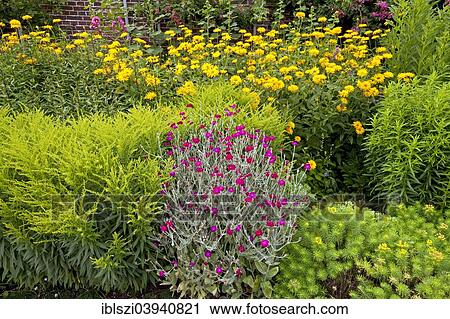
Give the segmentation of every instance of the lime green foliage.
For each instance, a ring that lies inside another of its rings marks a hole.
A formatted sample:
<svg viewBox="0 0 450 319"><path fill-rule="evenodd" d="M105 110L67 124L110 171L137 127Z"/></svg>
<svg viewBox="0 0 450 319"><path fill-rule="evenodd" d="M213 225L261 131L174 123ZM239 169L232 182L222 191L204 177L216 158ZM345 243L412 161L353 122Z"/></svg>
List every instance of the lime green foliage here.
<svg viewBox="0 0 450 319"><path fill-rule="evenodd" d="M313 298L320 297L349 298L450 298L450 244L448 239L450 234L448 213L446 218L432 206L409 206L399 205L389 209L390 216L380 215L367 210L359 210L351 204L330 205L324 210L314 209L308 219L300 221L298 232L301 242L290 246L287 251L287 257L283 260L275 289L277 296L287 298Z"/></svg>
<svg viewBox="0 0 450 319"><path fill-rule="evenodd" d="M440 84L433 76L424 85L420 85L416 82L409 84L392 84L388 89L385 100L381 104L379 111L374 117L372 125L373 129L366 142L367 154L366 162L373 179L374 192L381 197L398 197L405 202L419 201L423 203L432 203L444 206L449 203L450 187L450 83Z"/></svg>
<svg viewBox="0 0 450 319"><path fill-rule="evenodd" d="M2 279L28 287L32 287L46 278L50 284L68 287L94 287L106 290L139 290L145 288L151 278L148 270L157 257L150 237L153 232L157 208L157 195L162 181L159 174L162 166L158 159L147 156L147 152L156 153L158 149L157 137L166 125L158 113L153 111L135 110L128 115L120 115L109 119L99 116L63 123L39 113L28 113L12 116L2 109L0 121L0 156L2 160L0 167L0 269Z"/></svg>
<svg viewBox="0 0 450 319"><path fill-rule="evenodd" d="M396 0L392 9L394 16L393 27L392 32L384 39L384 44L396 53L390 63L391 68L397 72L402 72L406 71L413 72L420 76L430 74L434 71L450 76L450 41L450 6L444 6L441 10L435 5L436 1L428 0Z"/></svg>

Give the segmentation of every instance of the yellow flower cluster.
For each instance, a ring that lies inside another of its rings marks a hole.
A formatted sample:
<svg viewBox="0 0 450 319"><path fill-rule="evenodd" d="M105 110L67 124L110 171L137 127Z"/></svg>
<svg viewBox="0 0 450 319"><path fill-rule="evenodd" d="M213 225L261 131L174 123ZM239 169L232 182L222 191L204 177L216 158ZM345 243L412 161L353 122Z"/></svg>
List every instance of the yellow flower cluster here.
<svg viewBox="0 0 450 319"><path fill-rule="evenodd" d="M359 135L360 135L364 134L365 130L361 122L359 121L355 121L354 123L353 121L353 126L355 130L355 132Z"/></svg>

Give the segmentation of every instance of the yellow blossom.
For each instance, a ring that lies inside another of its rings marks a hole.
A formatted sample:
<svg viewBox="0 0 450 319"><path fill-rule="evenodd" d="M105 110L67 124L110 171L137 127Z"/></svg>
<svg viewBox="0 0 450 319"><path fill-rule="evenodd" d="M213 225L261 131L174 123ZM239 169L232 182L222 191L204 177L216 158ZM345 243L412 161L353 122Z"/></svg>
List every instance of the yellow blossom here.
<svg viewBox="0 0 450 319"><path fill-rule="evenodd" d="M154 98L158 95L155 92L151 91L152 92L148 92L145 96L144 99L149 100L155 99Z"/></svg>

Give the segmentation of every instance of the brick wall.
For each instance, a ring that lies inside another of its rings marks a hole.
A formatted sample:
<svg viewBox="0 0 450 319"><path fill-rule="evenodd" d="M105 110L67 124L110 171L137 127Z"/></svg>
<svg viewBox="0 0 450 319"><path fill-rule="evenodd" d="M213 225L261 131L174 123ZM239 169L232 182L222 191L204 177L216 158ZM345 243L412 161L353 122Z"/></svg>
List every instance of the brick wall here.
<svg viewBox="0 0 450 319"><path fill-rule="evenodd" d="M51 12L51 17L55 19L58 18L62 20L62 22L60 25L62 29L69 33L81 32L90 29L91 20L91 16L89 10L85 8L89 3L89 1L73 0L69 0L66 4L56 9L51 8L47 8L48 11ZM128 7L131 8L135 4L139 2L139 0L127 0ZM99 3L95 3L93 7L98 9ZM120 0L120 4L122 1Z"/></svg>

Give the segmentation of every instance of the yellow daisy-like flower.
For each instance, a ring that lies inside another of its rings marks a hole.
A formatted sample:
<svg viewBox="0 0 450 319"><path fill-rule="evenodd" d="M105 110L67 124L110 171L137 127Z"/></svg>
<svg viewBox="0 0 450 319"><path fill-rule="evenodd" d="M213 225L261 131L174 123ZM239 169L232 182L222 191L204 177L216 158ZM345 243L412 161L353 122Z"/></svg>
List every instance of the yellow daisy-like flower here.
<svg viewBox="0 0 450 319"><path fill-rule="evenodd" d="M296 142L300 142L301 141L301 137L299 136L295 136L294 139Z"/></svg>
<svg viewBox="0 0 450 319"><path fill-rule="evenodd" d="M318 19L318 23L319 22L323 23L327 21L327 18L325 17L319 17Z"/></svg>
<svg viewBox="0 0 450 319"><path fill-rule="evenodd" d="M19 20L13 19L11 20L10 21L10 25L12 29L17 29L21 28L21 22Z"/></svg>
<svg viewBox="0 0 450 319"><path fill-rule="evenodd" d="M288 127L293 128L291 129L295 128L295 123L291 121L288 122Z"/></svg>
<svg viewBox="0 0 450 319"><path fill-rule="evenodd" d="M191 81L187 81L179 88L176 91L178 95L189 96L195 95L196 93L196 89L194 83Z"/></svg>
<svg viewBox="0 0 450 319"><path fill-rule="evenodd" d="M22 20L27 21L32 19L32 16L30 15L24 15L23 17L22 15Z"/></svg>
<svg viewBox="0 0 450 319"><path fill-rule="evenodd" d="M154 99L157 95L155 92L151 91L152 92L148 92L145 96L144 99L146 100L150 100Z"/></svg>
<svg viewBox="0 0 450 319"><path fill-rule="evenodd" d="M308 162L310 165L310 169L312 170L316 169L317 165L315 161L313 160L309 160Z"/></svg>
<svg viewBox="0 0 450 319"><path fill-rule="evenodd" d="M116 79L121 82L123 82L128 81L133 73L133 69L127 67L122 70L116 75Z"/></svg>
<svg viewBox="0 0 450 319"><path fill-rule="evenodd" d="M57 24L62 22L62 20L60 19L53 19L52 22L53 24Z"/></svg>
<svg viewBox="0 0 450 319"><path fill-rule="evenodd" d="M298 18L301 19L305 18L306 14L303 12L298 12L294 15Z"/></svg>
<svg viewBox="0 0 450 319"><path fill-rule="evenodd" d="M297 85L293 84L291 85L289 85L287 89L288 89L289 92L294 93L298 92L299 91L299 87Z"/></svg>
<svg viewBox="0 0 450 319"><path fill-rule="evenodd" d="M242 80L240 76L238 75L235 75L231 76L230 80L229 80L232 85L236 86L242 83Z"/></svg>

